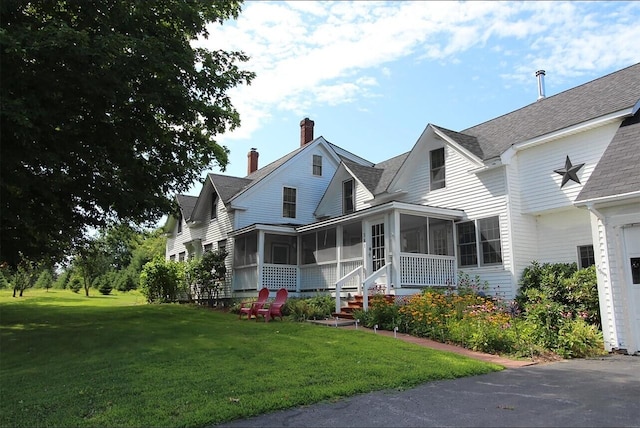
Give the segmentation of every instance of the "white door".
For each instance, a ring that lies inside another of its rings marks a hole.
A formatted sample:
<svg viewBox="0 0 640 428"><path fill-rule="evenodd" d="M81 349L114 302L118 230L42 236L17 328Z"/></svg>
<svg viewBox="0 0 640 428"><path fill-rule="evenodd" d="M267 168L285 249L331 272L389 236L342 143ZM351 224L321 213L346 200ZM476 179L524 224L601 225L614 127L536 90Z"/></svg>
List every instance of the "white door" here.
<svg viewBox="0 0 640 428"><path fill-rule="evenodd" d="M367 276L375 272L385 265L386 256L385 235L385 228L384 219L383 218L367 222L368 225L366 237L367 253Z"/></svg>
<svg viewBox="0 0 640 428"><path fill-rule="evenodd" d="M630 319L629 321L631 333L635 337L634 346L635 349L628 349L629 353L640 352L640 225L627 226L623 228L625 249L625 259L624 259L626 275L627 287L629 287L629 294L632 300L631 304Z"/></svg>

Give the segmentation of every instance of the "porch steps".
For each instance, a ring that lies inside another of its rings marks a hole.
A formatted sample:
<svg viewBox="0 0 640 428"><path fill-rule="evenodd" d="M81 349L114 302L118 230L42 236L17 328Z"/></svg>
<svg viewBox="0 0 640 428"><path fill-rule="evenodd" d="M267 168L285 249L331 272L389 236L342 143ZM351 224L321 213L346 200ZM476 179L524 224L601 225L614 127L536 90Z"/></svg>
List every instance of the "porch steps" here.
<svg viewBox="0 0 640 428"><path fill-rule="evenodd" d="M353 312L357 310L362 310L363 306L363 295L354 295L352 299L348 300L346 306L342 306L340 312L333 312L332 315L335 318L352 320L354 319ZM395 296L393 295L385 295L385 299L390 302L394 302ZM368 299L369 303L374 296L375 295L369 295Z"/></svg>

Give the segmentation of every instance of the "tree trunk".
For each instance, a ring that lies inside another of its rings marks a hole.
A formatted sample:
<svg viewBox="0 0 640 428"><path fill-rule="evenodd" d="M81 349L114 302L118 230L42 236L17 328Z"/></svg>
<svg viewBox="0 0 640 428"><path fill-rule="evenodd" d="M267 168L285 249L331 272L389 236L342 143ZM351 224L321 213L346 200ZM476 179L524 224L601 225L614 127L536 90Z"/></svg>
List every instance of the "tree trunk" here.
<svg viewBox="0 0 640 428"><path fill-rule="evenodd" d="M14 299L16 297L16 293L17 287L14 287L13 290L13 295Z"/></svg>

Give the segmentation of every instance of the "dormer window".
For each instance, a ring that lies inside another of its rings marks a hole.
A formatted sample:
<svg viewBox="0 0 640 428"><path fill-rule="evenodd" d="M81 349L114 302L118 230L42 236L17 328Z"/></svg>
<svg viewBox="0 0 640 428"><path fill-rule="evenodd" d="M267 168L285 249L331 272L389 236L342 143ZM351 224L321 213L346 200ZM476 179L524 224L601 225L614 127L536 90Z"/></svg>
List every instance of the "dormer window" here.
<svg viewBox="0 0 640 428"><path fill-rule="evenodd" d="M353 179L343 181L343 214L346 214L354 212L354 183Z"/></svg>
<svg viewBox="0 0 640 428"><path fill-rule="evenodd" d="M439 149L433 150L430 153L430 190L434 190L446 187L445 186L445 152L443 147Z"/></svg>
<svg viewBox="0 0 640 428"><path fill-rule="evenodd" d="M313 155L313 162L312 171L314 176L322 176L322 156L318 155Z"/></svg>
<svg viewBox="0 0 640 428"><path fill-rule="evenodd" d="M217 193L213 192L211 196L211 209L210 218L212 219L216 219L217 217L217 207L218 197Z"/></svg>

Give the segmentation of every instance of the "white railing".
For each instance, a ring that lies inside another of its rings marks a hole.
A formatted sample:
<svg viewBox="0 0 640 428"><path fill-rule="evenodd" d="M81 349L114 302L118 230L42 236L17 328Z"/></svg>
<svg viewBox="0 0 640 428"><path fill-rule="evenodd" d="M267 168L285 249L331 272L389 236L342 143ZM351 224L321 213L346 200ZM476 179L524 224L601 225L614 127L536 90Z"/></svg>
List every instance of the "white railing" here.
<svg viewBox="0 0 640 428"><path fill-rule="evenodd" d="M401 286L445 286L457 283L457 270L455 257L423 254L401 253L400 258L400 264Z"/></svg>
<svg viewBox="0 0 640 428"><path fill-rule="evenodd" d="M364 292L363 293L363 310L366 311L368 310L368 295L370 289L378 286L378 284L374 282L381 277L386 276L386 294L390 294L389 271L391 267L391 264L386 264L364 280L363 283Z"/></svg>
<svg viewBox="0 0 640 428"><path fill-rule="evenodd" d="M359 266L341 278L336 283L335 287L335 291L336 297L335 296L336 308L336 313L339 313L341 310L340 293L343 286L345 284L353 278L358 277L359 279L358 283L360 284L363 276L363 267Z"/></svg>
<svg viewBox="0 0 640 428"><path fill-rule="evenodd" d="M263 264L263 274L262 279L263 283L263 287L266 287L270 290L277 290L281 288L285 288L289 291L296 291L297 283L298 267L295 265L269 264Z"/></svg>

